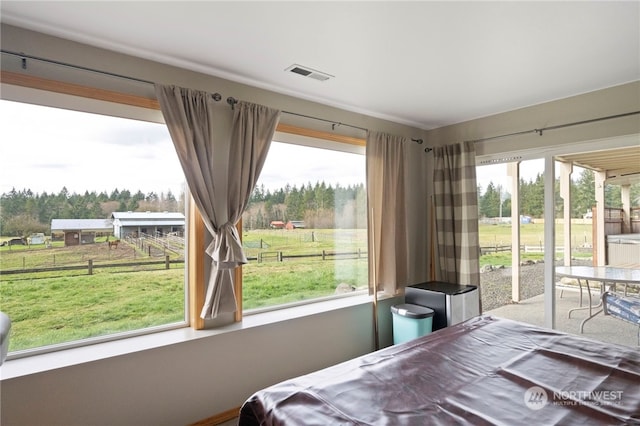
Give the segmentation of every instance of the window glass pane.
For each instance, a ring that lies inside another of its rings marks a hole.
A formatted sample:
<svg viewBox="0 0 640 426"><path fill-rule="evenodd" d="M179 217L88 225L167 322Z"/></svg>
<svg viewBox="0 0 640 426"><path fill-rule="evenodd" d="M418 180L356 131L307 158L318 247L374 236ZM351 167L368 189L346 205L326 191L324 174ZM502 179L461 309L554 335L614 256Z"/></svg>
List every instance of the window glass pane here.
<svg viewBox="0 0 640 426"><path fill-rule="evenodd" d="M480 264L481 268L480 280L483 291L483 311L487 312L513 303L514 297L512 286L513 276L517 270L512 264L512 228L518 225L520 234L520 296L522 300L542 295L544 291L544 264L540 262L544 259L544 161L536 159L520 162L520 177L519 182L520 204L519 219L514 223L512 219L512 197L514 193L512 178L505 163L477 167L479 222L479 234L481 250Z"/></svg>
<svg viewBox="0 0 640 426"><path fill-rule="evenodd" d="M367 252L365 169L365 158L363 153L344 152L313 147L273 142L264 167L243 219L243 244L250 263L243 266L243 306L245 311L339 294L350 293L367 288Z"/></svg>
<svg viewBox="0 0 640 426"><path fill-rule="evenodd" d="M15 102L0 101L0 134L3 163L0 169L0 275L2 296L0 309L8 314L12 321L10 351L18 351L185 321L184 260L185 256L184 177L165 125Z"/></svg>

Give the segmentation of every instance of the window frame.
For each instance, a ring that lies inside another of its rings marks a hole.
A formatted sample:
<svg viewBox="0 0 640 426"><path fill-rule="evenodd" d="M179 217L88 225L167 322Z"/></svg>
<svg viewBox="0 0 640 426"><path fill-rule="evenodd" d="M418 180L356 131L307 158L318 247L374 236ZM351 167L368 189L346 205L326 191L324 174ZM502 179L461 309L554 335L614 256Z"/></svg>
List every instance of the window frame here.
<svg viewBox="0 0 640 426"><path fill-rule="evenodd" d="M187 210L186 214L187 222L187 264L185 273L186 277L186 322L184 326L199 330L207 328L205 320L200 317L200 312L205 300L206 286L205 279L206 259L205 248L206 230L202 217L195 205L193 198L188 194ZM4 84L57 93L159 111L160 107L159 102L155 99L60 81L2 70L0 74L0 81ZM334 143L340 143L365 147L366 139L282 123L278 123L276 132L292 136L296 136ZM234 321L241 322L243 317L242 296L242 266L235 269L235 280L234 287L237 303ZM236 226L242 239L242 219ZM283 309L288 306L284 305L280 308L276 306L272 309ZM315 303L312 299L308 303Z"/></svg>
<svg viewBox="0 0 640 426"><path fill-rule="evenodd" d="M342 135L306 128L298 127L280 123L277 127L274 135L271 141L296 146L303 146L334 151L364 155L352 149L344 147L340 147L340 144L356 146L363 148L367 145L365 139ZM360 295L367 291L362 290L351 293L335 295L328 295L315 298L297 301L276 305L254 308L248 311L243 311L242 300L242 266L239 266L236 270L235 282L237 287L235 291L237 303L236 321L241 321L243 316L248 316L300 306L323 302L329 300ZM243 235L242 222L242 218L238 223L236 227L241 240Z"/></svg>
<svg viewBox="0 0 640 426"><path fill-rule="evenodd" d="M160 110L159 103L155 100L132 95L52 80L10 72L2 70L0 74L0 82L3 84L57 94L74 96L90 100L100 101L153 110ZM191 259L187 241L185 252L186 260L184 289L185 295L184 316L181 321L144 328L131 330L84 339L10 352L7 359L15 359L68 349L82 347L99 343L119 340L188 327L190 326L191 304L191 296L189 263ZM42 102L31 102L18 96L0 96L0 99L4 100L41 105L54 108L69 109L63 100L58 103L49 99ZM105 112L79 108L71 108L81 111L105 115L110 115ZM185 236L191 231L190 218L185 214L187 230ZM125 118L144 121L142 117L130 117L123 113L120 117ZM193 201L187 189L187 210L191 211L188 204ZM29 98L29 94L23 98Z"/></svg>

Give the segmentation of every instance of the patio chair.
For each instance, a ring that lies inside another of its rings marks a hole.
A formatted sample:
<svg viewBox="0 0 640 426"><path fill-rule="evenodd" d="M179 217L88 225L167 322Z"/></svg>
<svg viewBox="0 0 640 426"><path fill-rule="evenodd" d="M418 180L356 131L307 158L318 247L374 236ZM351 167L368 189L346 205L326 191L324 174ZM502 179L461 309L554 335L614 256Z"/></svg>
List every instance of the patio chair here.
<svg viewBox="0 0 640 426"><path fill-rule="evenodd" d="M621 295L611 292L605 292L602 299L604 314L630 323L638 326L638 344L640 347L640 297L629 295Z"/></svg>

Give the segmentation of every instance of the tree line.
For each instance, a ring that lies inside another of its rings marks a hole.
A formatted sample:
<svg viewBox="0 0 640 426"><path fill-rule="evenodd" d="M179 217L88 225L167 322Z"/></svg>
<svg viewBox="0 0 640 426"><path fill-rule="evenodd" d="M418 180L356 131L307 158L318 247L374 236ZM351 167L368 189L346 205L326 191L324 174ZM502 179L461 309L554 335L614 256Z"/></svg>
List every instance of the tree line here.
<svg viewBox="0 0 640 426"><path fill-rule="evenodd" d="M115 189L111 193L86 191L82 194L71 193L64 186L59 193L35 193L28 189L18 190L14 189L0 196L0 236L26 236L36 232L50 233L51 219L94 219L109 218L114 211L184 211L185 193L178 194L178 198L169 190L165 193L141 193ZM243 228L248 229L267 229L273 221L292 221L303 220L307 228L366 228L366 191L364 183L348 186L328 185L322 181L297 187L288 184L276 190L267 190L264 185L257 186L251 194L247 208L243 215ZM511 195L498 185L490 182L485 189L478 187L478 197L479 213L481 217L509 217L511 213ZM585 168L575 181L571 181L572 201L572 217L580 218L595 205L595 173ZM544 215L544 177L539 173L534 180L527 181L520 179L520 207L521 214L537 218ZM620 186L608 184L605 188L605 203L607 207L621 208ZM640 205L640 184L631 185L632 205ZM559 191L559 180L556 180L556 216L561 217L563 209Z"/></svg>
<svg viewBox="0 0 640 426"><path fill-rule="evenodd" d="M38 232L50 234L51 219L105 219L110 217L113 212L120 211L184 211L184 193L179 194L178 198L169 190L165 193L158 194L154 192L144 194L139 190L134 193L128 190L114 190L110 193L105 192L85 191L84 194L70 193L64 186L59 193L35 193L28 189L18 190L14 188L7 193L3 193L0 197L0 236L26 236Z"/></svg>
<svg viewBox="0 0 640 426"><path fill-rule="evenodd" d="M570 186L571 194L571 217L582 218L585 213L592 210L596 203L595 198L595 175L593 171L584 168L576 180L571 180ZM490 182L485 189L478 187L478 201L480 217L511 217L511 195L500 186ZM544 217L544 174L537 174L536 178L528 181L520 179L520 212L524 215L536 218ZM622 208L621 186L606 184L605 189L605 207ZM563 201L560 195L560 181L556 178L555 185L555 199L556 217L562 217L563 211ZM631 195L632 205L640 206L640 184L633 184L631 188Z"/></svg>
<svg viewBox="0 0 640 426"><path fill-rule="evenodd" d="M109 218L114 211L184 211L185 201L185 193L180 193L178 198L169 190L165 193L141 193L115 189L111 193L86 191L82 194L72 193L65 187L58 193L35 193L29 189L18 190L14 189L0 196L0 236L26 236L38 232L50 234L51 219L96 219ZM273 191L266 190L263 184L254 189L243 217L243 225L245 229L268 228L273 221L303 220L308 228L366 228L366 193L364 184L343 187L339 185L334 186L319 182L314 185L310 183L299 188L288 184L284 187Z"/></svg>
<svg viewBox="0 0 640 426"><path fill-rule="evenodd" d="M257 186L251 195L248 206L243 215L243 229L261 229L268 228L273 220L285 222L303 220L307 228L366 228L366 190L364 184L351 185L344 187L338 184L334 187L323 182L317 182L313 185L308 183L299 188L288 184L283 188L272 191L265 189L264 185Z"/></svg>

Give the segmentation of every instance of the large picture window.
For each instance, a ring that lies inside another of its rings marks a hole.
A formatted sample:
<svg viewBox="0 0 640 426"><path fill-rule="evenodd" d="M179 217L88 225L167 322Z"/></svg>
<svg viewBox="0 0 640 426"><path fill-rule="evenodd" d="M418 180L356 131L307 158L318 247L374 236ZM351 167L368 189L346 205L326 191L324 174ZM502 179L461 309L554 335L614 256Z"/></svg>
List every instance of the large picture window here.
<svg viewBox="0 0 640 426"><path fill-rule="evenodd" d="M40 90L41 80L31 79L26 89L11 90L11 100L0 100L2 155L9 160L0 170L0 309L12 319L10 358L144 334L179 327L205 328L200 316L204 291L204 226L184 183L184 175L165 124L155 102L141 97L133 108L115 92L106 92L99 100L67 95L66 83L57 83L54 92ZM249 263L236 273L241 315L366 292L368 279L364 140L325 134L285 125L277 134L241 224L243 243Z"/></svg>
<svg viewBox="0 0 640 426"><path fill-rule="evenodd" d="M184 177L165 124L1 100L0 107L3 164L0 169L0 273L2 298L0 308L12 319L11 352L20 352L78 341L185 324L185 196Z"/></svg>
<svg viewBox="0 0 640 426"><path fill-rule="evenodd" d="M338 143L307 146L289 143L273 142L260 177L243 218L243 244L250 263L243 266L243 310L247 313L261 309L337 295L354 294L367 288L367 233L364 147Z"/></svg>

